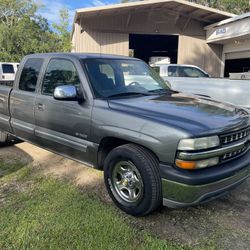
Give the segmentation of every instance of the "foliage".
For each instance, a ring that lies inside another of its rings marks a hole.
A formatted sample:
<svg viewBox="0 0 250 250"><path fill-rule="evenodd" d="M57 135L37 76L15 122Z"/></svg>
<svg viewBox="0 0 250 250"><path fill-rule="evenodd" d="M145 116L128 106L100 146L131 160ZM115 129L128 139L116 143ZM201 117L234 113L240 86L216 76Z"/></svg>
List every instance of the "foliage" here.
<svg viewBox="0 0 250 250"><path fill-rule="evenodd" d="M66 10L63 10L61 14L61 20L63 23L56 26L57 32L53 32L50 28L47 20L39 15L37 13L38 7L33 0L0 0L0 61L20 61L22 57L28 54L35 53L66 51L70 51L70 35L68 31L64 30L68 15Z"/></svg>
<svg viewBox="0 0 250 250"><path fill-rule="evenodd" d="M250 11L250 4L249 0L207 0L188 0L188 1L214 8L221 9L219 10L227 11L232 13L239 14L245 13ZM122 0L121 1L122 3L133 2L136 0Z"/></svg>
<svg viewBox="0 0 250 250"><path fill-rule="evenodd" d="M209 7L216 8L221 10L226 11L237 14L241 14L250 11L250 4L249 0L236 0L238 1L232 0L191 0L189 1L194 2L200 4L205 5Z"/></svg>
<svg viewBox="0 0 250 250"><path fill-rule="evenodd" d="M69 21L69 13L67 9L65 8L64 8L60 10L60 17L59 24L56 23L52 24L52 25L56 32L59 36L60 37L60 41L58 45L60 47L60 51L65 52L67 52L71 50L71 41L70 32L68 31Z"/></svg>

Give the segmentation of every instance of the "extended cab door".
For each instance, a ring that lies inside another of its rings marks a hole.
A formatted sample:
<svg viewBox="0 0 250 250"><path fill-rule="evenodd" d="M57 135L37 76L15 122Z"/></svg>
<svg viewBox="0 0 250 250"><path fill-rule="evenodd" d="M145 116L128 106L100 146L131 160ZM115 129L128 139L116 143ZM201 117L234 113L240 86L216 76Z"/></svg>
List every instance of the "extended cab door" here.
<svg viewBox="0 0 250 250"><path fill-rule="evenodd" d="M92 106L86 98L84 102L56 100L53 96L54 90L57 86L66 85L74 85L79 91L83 92L83 86L78 73L74 64L71 60L60 58L52 58L49 62L46 69L41 85L40 93L37 96L35 104L36 108L35 113L36 124L35 133L37 137L37 144L59 153L89 163L89 151L93 145L89 140L91 119Z"/></svg>
<svg viewBox="0 0 250 250"><path fill-rule="evenodd" d="M34 111L36 94L36 87L38 82L41 75L41 70L44 59L40 58L28 58L24 63L20 73L17 77L16 82L16 87L12 90L10 100L11 125L15 135L23 139L33 142L35 137L34 133L35 125Z"/></svg>

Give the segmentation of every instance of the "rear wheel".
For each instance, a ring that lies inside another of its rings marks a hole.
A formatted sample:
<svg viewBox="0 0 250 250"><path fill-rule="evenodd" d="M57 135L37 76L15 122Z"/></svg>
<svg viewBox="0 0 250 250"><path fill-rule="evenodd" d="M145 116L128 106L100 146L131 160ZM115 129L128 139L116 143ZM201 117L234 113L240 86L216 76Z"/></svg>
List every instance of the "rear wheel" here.
<svg viewBox="0 0 250 250"><path fill-rule="evenodd" d="M157 209L162 204L161 181L158 168L158 162L155 156L148 150L140 146L132 144L125 144L114 149L110 152L105 160L104 167L104 178L107 189L114 203L121 209L127 213L136 216L143 216Z"/></svg>

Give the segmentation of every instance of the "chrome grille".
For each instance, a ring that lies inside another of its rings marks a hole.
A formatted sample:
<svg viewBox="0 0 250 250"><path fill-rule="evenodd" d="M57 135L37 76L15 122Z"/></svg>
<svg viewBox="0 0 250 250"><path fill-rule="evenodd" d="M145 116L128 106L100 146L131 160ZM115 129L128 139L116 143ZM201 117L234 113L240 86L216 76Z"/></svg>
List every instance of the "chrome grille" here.
<svg viewBox="0 0 250 250"><path fill-rule="evenodd" d="M250 134L250 127L247 127L247 128L234 132L230 133L220 136L221 141L222 145L226 145L230 143L232 143L246 139L247 139L247 138Z"/></svg>
<svg viewBox="0 0 250 250"><path fill-rule="evenodd" d="M245 146L240 149L236 150L226 153L221 157L221 161L225 161L230 160L237 157L246 152L246 151L248 147L246 146Z"/></svg>

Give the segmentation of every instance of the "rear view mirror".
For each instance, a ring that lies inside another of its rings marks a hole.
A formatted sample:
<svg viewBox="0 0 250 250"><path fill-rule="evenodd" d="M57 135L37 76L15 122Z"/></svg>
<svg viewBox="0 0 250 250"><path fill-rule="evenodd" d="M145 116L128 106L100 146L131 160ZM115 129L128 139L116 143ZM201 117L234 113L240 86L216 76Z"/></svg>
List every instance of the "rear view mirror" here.
<svg viewBox="0 0 250 250"><path fill-rule="evenodd" d="M77 91L76 87L72 85L63 85L55 88L54 93L54 98L57 100L67 100L71 101L76 100L76 101L80 99L78 94Z"/></svg>

